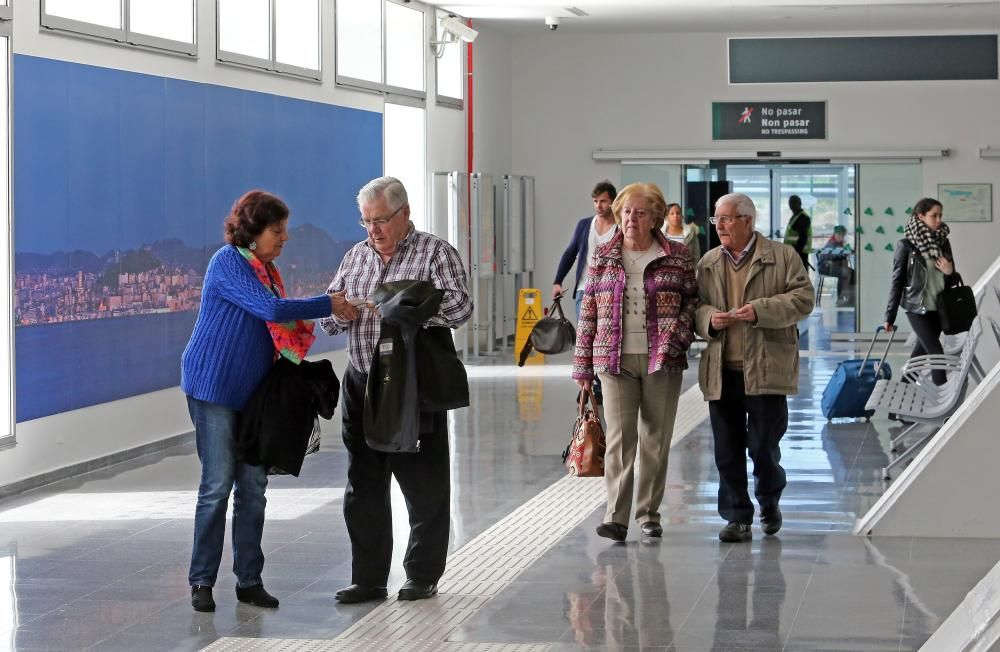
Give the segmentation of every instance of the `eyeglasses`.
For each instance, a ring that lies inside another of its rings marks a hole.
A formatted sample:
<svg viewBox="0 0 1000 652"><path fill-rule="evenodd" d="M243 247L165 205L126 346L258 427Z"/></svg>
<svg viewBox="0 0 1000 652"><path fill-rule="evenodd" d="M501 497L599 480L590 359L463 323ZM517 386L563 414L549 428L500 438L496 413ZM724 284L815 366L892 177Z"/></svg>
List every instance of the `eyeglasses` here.
<svg viewBox="0 0 1000 652"><path fill-rule="evenodd" d="M386 227L398 213L404 208L408 206L408 204L404 203L391 214L387 217L383 218L378 218L370 220L360 219L357 223L364 229L369 230L378 227Z"/></svg>
<svg viewBox="0 0 1000 652"><path fill-rule="evenodd" d="M749 215L745 215L727 216L714 216L709 218L710 224L715 225L720 223L725 224L730 224L740 218L750 217Z"/></svg>

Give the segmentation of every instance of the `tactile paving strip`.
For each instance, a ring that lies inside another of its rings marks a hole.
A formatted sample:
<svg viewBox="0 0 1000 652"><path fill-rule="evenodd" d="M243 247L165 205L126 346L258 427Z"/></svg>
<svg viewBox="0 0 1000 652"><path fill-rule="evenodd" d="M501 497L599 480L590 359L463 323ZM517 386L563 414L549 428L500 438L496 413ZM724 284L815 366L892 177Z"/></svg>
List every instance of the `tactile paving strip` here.
<svg viewBox="0 0 1000 652"><path fill-rule="evenodd" d="M393 595L333 640L222 638L206 648L206 652L256 651L295 652L333 652L363 650L367 652L549 652L550 644L518 644L447 642L448 636L483 605L604 503L606 499L603 478L579 478L566 476L551 485L448 557L445 573L439 583L440 595L434 599L400 603ZM707 418L708 410L698 386L693 386L680 397L671 446L676 446Z"/></svg>
<svg viewBox="0 0 1000 652"><path fill-rule="evenodd" d="M366 652L548 652L552 649L550 644L526 644L420 641L375 639L327 640L282 639L257 639L232 637L221 639L204 650L214 652L357 652L362 649Z"/></svg>

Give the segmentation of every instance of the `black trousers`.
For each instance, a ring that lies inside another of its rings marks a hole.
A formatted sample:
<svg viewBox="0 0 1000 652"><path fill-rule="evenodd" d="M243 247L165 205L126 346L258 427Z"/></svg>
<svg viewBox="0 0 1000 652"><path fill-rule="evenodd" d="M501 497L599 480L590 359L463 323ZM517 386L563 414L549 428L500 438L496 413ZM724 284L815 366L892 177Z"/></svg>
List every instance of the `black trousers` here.
<svg viewBox="0 0 1000 652"><path fill-rule="evenodd" d="M363 428L363 407L367 376L348 366L342 388L343 439L348 452L348 478L344 498L344 514L352 548L352 582L366 586L385 586L390 572L393 542L390 497L390 477L395 476L404 497L409 517L410 535L404 559L404 567L407 578L435 584L444 572L450 533L450 469L446 412L433 414L433 432L421 436L419 453L386 453L373 450L366 444Z"/></svg>
<svg viewBox="0 0 1000 652"><path fill-rule="evenodd" d="M780 463L780 441L788 426L787 400L784 395L746 395L742 370L723 369L721 399L709 402L709 412L714 438L715 459L719 474L718 512L727 521L751 524L755 509L749 497L746 458L748 451L754 467L755 495L762 511L776 507L786 483L786 474Z"/></svg>
<svg viewBox="0 0 1000 652"><path fill-rule="evenodd" d="M839 301L845 301L850 299L853 293L854 283L854 270L848 264L844 263L836 269L837 283L836 288Z"/></svg>
<svg viewBox="0 0 1000 652"><path fill-rule="evenodd" d="M938 312L930 311L923 314L906 312L906 315L917 338L917 342L911 354L911 358L921 355L930 354L943 354L943 349L940 339L942 328ZM932 381L937 385L943 385L947 379L947 373L942 370L933 370L932 375Z"/></svg>

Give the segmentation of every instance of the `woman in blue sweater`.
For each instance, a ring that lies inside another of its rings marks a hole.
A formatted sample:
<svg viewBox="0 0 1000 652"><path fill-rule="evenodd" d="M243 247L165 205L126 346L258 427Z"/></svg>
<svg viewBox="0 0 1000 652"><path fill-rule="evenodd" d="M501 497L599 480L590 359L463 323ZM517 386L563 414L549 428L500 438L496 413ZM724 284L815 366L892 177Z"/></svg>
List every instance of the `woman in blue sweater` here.
<svg viewBox="0 0 1000 652"><path fill-rule="evenodd" d="M233 491L232 541L237 600L261 607L276 608L279 601L265 591L261 576L264 560L261 543L265 509L266 467L243 464L235 458L234 439L240 412L279 354L298 362L314 339L311 322L299 321L329 316L342 297L322 295L306 299L287 299L275 262L288 238L289 209L278 197L256 189L239 198L225 222L225 245L214 254L207 267L198 318L182 358L181 390L186 394L202 468L195 518L193 548L189 576L194 610L215 611L212 593L222 556L228 500Z"/></svg>

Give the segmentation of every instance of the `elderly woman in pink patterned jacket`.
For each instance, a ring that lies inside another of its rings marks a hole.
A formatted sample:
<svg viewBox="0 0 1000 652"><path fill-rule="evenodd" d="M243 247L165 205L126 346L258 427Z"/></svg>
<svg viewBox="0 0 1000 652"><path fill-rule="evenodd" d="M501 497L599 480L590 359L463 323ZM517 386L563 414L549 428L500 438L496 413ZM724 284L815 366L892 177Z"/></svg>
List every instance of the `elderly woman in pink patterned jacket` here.
<svg viewBox="0 0 1000 652"><path fill-rule="evenodd" d="M699 301L693 263L687 247L664 237L660 230L666 213L666 203L659 187L651 183L633 183L623 189L612 204L620 232L596 251L596 261L590 266L580 312L572 376L582 391L589 391L592 378L598 373L603 386L607 439L605 478L608 501L604 520L596 534L619 542L626 538L632 505L635 460L639 456L638 489L634 517L644 536L662 537L659 508L664 494L668 456L687 351L693 339L693 318Z"/></svg>

